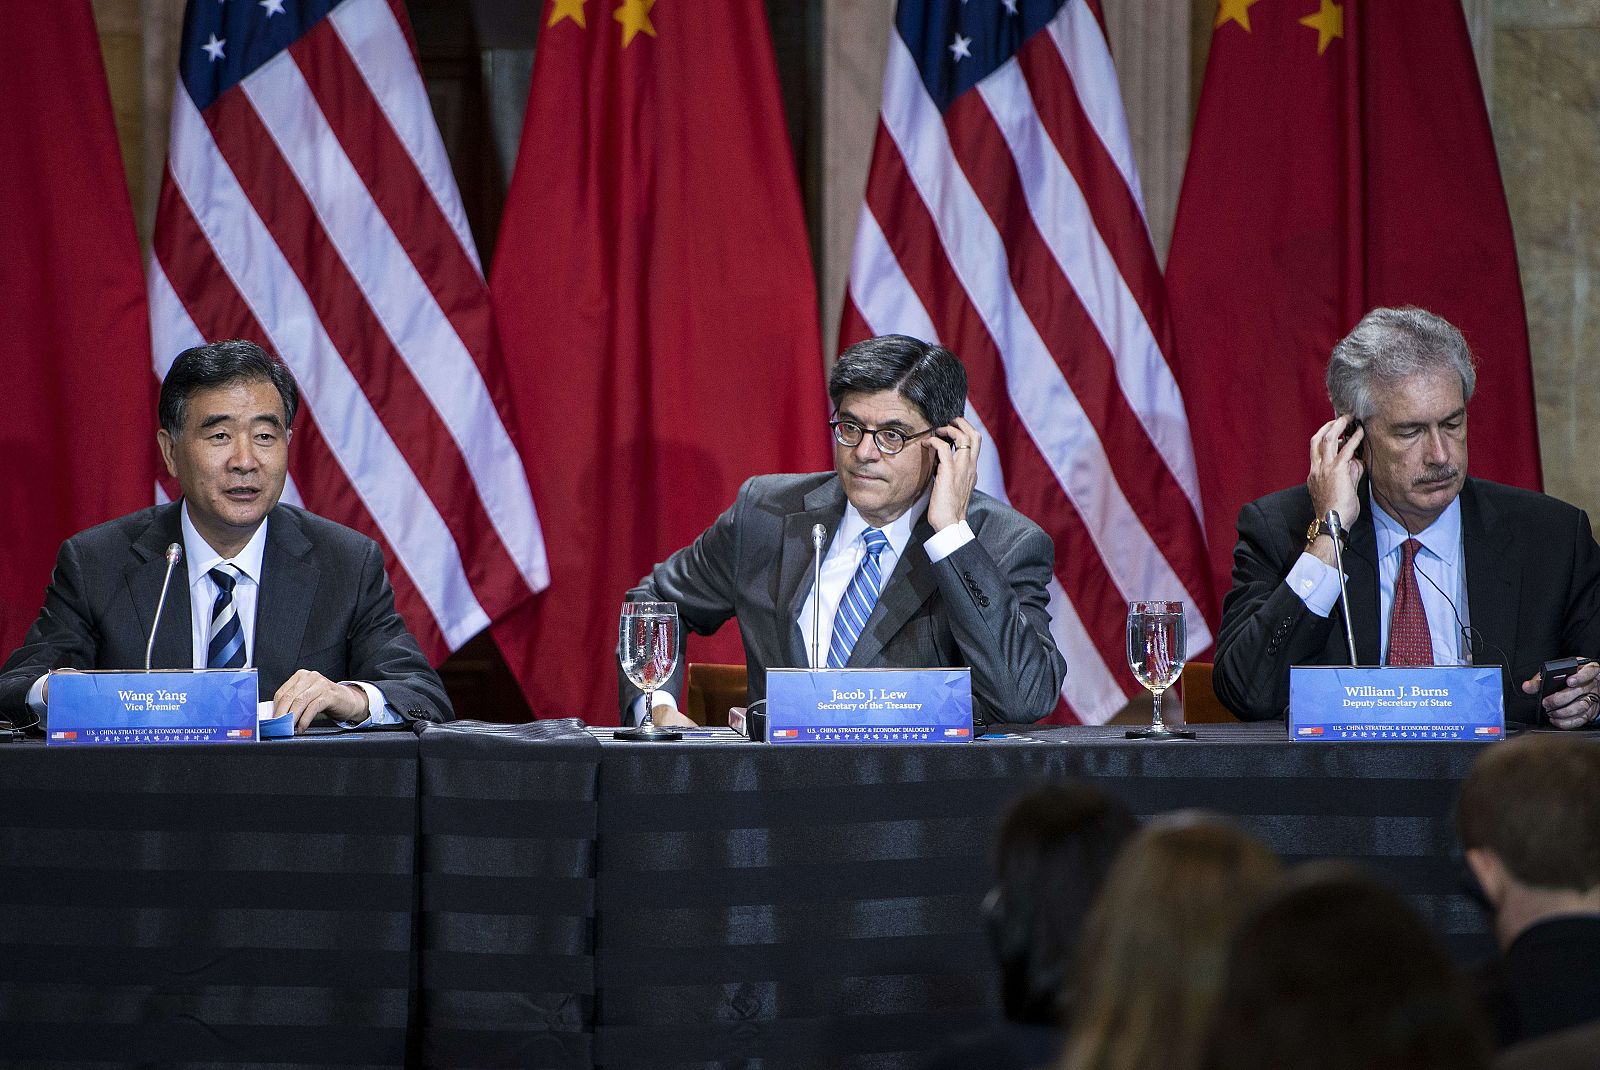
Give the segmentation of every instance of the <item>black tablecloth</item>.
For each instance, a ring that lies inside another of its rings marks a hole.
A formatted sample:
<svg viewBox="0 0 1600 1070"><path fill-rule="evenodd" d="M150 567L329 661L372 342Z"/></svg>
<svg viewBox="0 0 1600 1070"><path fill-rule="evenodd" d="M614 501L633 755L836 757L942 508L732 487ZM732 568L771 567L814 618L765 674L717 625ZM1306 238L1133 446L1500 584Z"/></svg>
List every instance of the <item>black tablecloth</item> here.
<svg viewBox="0 0 1600 1070"><path fill-rule="evenodd" d="M422 734L422 839L418 1045L420 1065L437 1067L592 1067L595 787L601 745L573 720L510 726L465 722L430 727Z"/></svg>
<svg viewBox="0 0 1600 1070"><path fill-rule="evenodd" d="M1112 728L1039 731L1016 740L955 745L784 747L730 742L727 735L652 746L606 743L600 770L599 817L596 1057L606 1067L717 1063L766 1067L905 1066L942 1038L993 1019L997 1012L997 983L977 906L992 881L991 834L1006 801L1035 781L1083 777L1123 797L1139 815L1197 806L1233 814L1287 858L1346 857L1366 861L1404 892L1464 957L1490 950L1483 918L1459 889L1451 814L1456 788L1479 744L1290 743L1279 724L1201 727L1197 742L1130 742Z"/></svg>
<svg viewBox="0 0 1600 1070"><path fill-rule="evenodd" d="M17 744L0 750L0 1059L15 1067L142 1064L399 1066L404 1064L412 987L416 831L417 741L414 735L391 733L233 745L69 748Z"/></svg>
<svg viewBox="0 0 1600 1070"><path fill-rule="evenodd" d="M161 1064L250 1065L903 1067L947 1036L996 1015L996 982L977 907L990 882L991 831L1006 801L1036 781L1081 776L1123 797L1141 815L1197 805L1235 815L1288 858L1349 857L1369 863L1409 896L1463 958L1489 950L1484 919L1460 892L1450 811L1457 786L1480 745L1447 743L1290 743L1279 725L1201 727L1198 742L1127 742L1116 729L1062 729L960 745L765 746L714 732L676 744L621 744L569 721L503 727L463 722L420 730L247 745L134 748L0 748L0 1065L27 1066Z"/></svg>

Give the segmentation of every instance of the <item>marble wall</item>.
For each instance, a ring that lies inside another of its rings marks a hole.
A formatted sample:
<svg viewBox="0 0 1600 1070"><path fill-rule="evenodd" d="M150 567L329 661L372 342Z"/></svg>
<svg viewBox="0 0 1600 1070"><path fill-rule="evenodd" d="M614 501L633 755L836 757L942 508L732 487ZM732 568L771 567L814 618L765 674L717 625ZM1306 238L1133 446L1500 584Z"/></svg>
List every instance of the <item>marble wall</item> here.
<svg viewBox="0 0 1600 1070"><path fill-rule="evenodd" d="M1492 116L1513 221L1528 312L1545 489L1588 510L1592 521L1600 514L1600 484L1589 478L1600 452L1600 222L1600 1L1592 0L1495 0L1493 7Z"/></svg>

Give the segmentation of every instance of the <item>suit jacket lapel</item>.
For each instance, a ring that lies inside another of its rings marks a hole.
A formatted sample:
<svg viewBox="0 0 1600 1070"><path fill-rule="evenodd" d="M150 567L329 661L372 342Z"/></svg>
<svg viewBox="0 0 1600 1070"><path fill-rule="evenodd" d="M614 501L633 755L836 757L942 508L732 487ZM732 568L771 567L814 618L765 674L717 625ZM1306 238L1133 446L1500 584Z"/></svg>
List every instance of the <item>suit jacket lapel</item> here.
<svg viewBox="0 0 1600 1070"><path fill-rule="evenodd" d="M1520 590L1519 571L1510 547L1511 537L1501 531L1500 519L1493 505L1479 496L1470 477L1461 494L1464 563L1468 595L1468 616L1473 637L1472 656L1474 664L1497 664L1506 660L1516 645L1516 624Z"/></svg>
<svg viewBox="0 0 1600 1070"><path fill-rule="evenodd" d="M924 546L933 533L925 514L914 527L909 541L892 574L886 578L877 602L848 660L850 667L870 666L880 661L885 646L907 623L913 615L938 586Z"/></svg>
<svg viewBox="0 0 1600 1070"><path fill-rule="evenodd" d="M254 662L260 673L263 698L269 697L296 669L320 572L311 555L312 547L293 513L279 506L270 513L260 588L258 593L254 637Z"/></svg>
<svg viewBox="0 0 1600 1070"><path fill-rule="evenodd" d="M148 642L167 567L166 548L173 542L182 543L180 505L175 503L158 511L154 519L131 546L135 561L125 575L140 636ZM152 668L185 669L193 667L191 601L185 565L181 560L174 569L152 651L151 662Z"/></svg>
<svg viewBox="0 0 1600 1070"><path fill-rule="evenodd" d="M802 510L786 515L782 542L776 607L780 617L776 623L779 634L788 636L789 664L800 667L809 665L806 639L798 622L798 615L814 584L812 529L818 522L825 527L824 548L828 546L842 519L845 501L841 483L835 478L824 483L806 495ZM825 645L828 637L822 636Z"/></svg>
<svg viewBox="0 0 1600 1070"><path fill-rule="evenodd" d="M1350 544L1343 557L1347 580L1347 590L1358 663L1367 667L1381 664L1379 613L1380 606L1376 540L1370 495L1366 495L1365 508L1350 533ZM1342 634L1335 640L1342 651L1346 645ZM1344 631L1342 621L1338 631Z"/></svg>

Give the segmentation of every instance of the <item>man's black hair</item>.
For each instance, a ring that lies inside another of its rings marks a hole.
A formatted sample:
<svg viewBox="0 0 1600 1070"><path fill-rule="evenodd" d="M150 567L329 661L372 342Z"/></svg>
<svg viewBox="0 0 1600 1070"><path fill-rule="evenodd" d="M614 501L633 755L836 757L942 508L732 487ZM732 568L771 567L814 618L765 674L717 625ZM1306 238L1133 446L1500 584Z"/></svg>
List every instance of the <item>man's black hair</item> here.
<svg viewBox="0 0 1600 1070"><path fill-rule="evenodd" d="M968 386L966 372L959 359L948 349L907 336L891 334L870 338L849 347L839 356L830 373L828 387L830 399L836 411L846 393L870 394L892 389L906 399L935 427L946 425L964 412Z"/></svg>
<svg viewBox="0 0 1600 1070"><path fill-rule="evenodd" d="M185 350L175 359L162 383L159 397L158 418L160 426L174 437L179 436L184 426L188 401L199 390L223 386L238 382L267 381L275 387L283 402L285 429L291 429L299 406L299 390L291 372L284 363L253 342L237 339L209 343Z"/></svg>

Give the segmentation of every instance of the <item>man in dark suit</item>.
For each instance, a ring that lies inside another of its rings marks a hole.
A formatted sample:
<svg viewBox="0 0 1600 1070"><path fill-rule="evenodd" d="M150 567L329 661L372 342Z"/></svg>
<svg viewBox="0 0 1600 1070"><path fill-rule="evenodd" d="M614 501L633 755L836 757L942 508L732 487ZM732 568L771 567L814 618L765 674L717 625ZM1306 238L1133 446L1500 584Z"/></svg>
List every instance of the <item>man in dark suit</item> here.
<svg viewBox="0 0 1600 1070"><path fill-rule="evenodd" d="M298 388L285 365L251 342L229 341L191 348L178 356L161 386L158 440L165 463L182 490L181 502L140 511L85 531L64 542L39 618L0 672L0 716L22 725L47 715L50 671L141 668L172 543L184 550L156 632L153 668L256 667L263 698L272 698L275 715L293 715L299 731L320 715L349 727L453 716L441 683L396 612L379 546L359 533L279 501L287 474L287 450L299 401Z"/></svg>
<svg viewBox="0 0 1600 1070"><path fill-rule="evenodd" d="M1496 938L1502 952L1480 976L1480 989L1499 1045L1508 1046L1600 1020L1600 746L1591 740L1542 734L1527 735L1485 750L1463 784L1455 815L1466 861L1492 911Z"/></svg>
<svg viewBox="0 0 1600 1070"><path fill-rule="evenodd" d="M1047 585L1053 569L1053 543L1041 529L1015 510L975 489L981 436L963 416L967 385L962 363L946 348L892 334L864 341L843 352L830 373L829 392L834 408L835 472L818 474L759 476L746 482L732 506L690 545L660 564L626 595L630 601L675 601L686 628L707 635L737 616L746 652L751 701L765 697L768 668L818 666L971 667L976 722L1033 722L1053 710L1067 669L1049 630ZM682 667L657 694L656 721L666 725L688 723L674 708L682 683ZM623 679L620 689L625 722L642 716L642 697ZM813 528L822 525L825 551L820 588L813 590ZM821 622L815 647L811 642L813 610L819 598Z"/></svg>
<svg viewBox="0 0 1600 1070"><path fill-rule="evenodd" d="M1246 504L1239 516L1233 587L1224 603L1213 682L1220 699L1241 718L1257 721L1285 715L1291 665L1348 665L1333 537L1322 517L1336 510L1348 539L1342 555L1359 664L1504 664L1507 718L1532 723L1543 713L1562 729L1590 724L1600 708L1600 665L1589 662L1543 702L1537 697L1542 663L1567 656L1600 656L1600 554L1584 512L1553 498L1467 477L1466 418L1475 382L1474 362L1460 333L1446 321L1420 309L1376 309L1334 349L1326 379L1337 416L1312 436L1307 483Z"/></svg>

